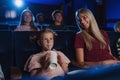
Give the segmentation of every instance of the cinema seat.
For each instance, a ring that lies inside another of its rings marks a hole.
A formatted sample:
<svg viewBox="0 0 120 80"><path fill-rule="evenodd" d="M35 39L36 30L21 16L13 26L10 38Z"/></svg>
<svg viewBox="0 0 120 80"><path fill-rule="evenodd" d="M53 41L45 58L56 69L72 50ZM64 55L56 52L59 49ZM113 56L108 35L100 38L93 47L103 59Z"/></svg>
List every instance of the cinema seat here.
<svg viewBox="0 0 120 80"><path fill-rule="evenodd" d="M36 36L39 32L24 31L23 32L19 31L15 31L14 33L13 31L13 38L14 52L14 62L15 64L14 65L18 67L21 71L22 72L24 72L23 68L24 68L25 63L30 55L34 54L40 51L39 50L38 48L39 48L37 44L33 41L31 40L34 36L35 38L35 34Z"/></svg>
<svg viewBox="0 0 120 80"><path fill-rule="evenodd" d="M6 79L9 77L9 72L10 74L9 70L10 72L10 67L11 67L13 63L12 62L12 57L13 59L12 55L13 57L12 52L12 35L10 31L0 31L0 62L4 75Z"/></svg>

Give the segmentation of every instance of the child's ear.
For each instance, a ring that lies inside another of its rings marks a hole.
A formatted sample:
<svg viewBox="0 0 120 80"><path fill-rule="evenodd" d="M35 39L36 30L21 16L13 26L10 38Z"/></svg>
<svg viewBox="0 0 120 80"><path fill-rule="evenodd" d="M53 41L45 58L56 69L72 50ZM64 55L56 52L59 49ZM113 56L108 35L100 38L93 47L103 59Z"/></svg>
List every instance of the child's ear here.
<svg viewBox="0 0 120 80"><path fill-rule="evenodd" d="M37 43L40 47L41 45L40 40L37 40Z"/></svg>

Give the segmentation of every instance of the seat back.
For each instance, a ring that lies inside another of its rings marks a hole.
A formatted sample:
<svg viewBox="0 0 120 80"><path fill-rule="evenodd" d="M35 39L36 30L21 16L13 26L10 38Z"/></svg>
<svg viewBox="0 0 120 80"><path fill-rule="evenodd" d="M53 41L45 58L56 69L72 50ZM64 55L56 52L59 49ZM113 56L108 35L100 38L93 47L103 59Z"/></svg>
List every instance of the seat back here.
<svg viewBox="0 0 120 80"><path fill-rule="evenodd" d="M77 32L69 30L67 31L55 31L58 35L55 39L55 43L54 48L61 51L71 60L75 58L74 51L74 43L75 33Z"/></svg>
<svg viewBox="0 0 120 80"><path fill-rule="evenodd" d="M10 28L8 24L0 24L0 31L10 31Z"/></svg>
<svg viewBox="0 0 120 80"><path fill-rule="evenodd" d="M0 31L0 62L3 72L6 78L7 77L9 76L8 72L9 74L9 70L12 65L12 35L10 31Z"/></svg>
<svg viewBox="0 0 120 80"><path fill-rule="evenodd" d="M34 54L38 52L39 52L38 46L33 40L32 42L32 38L36 37L36 35L40 32L35 31L37 32L26 31L20 32L22 31L15 31L14 33L13 31L13 36L14 44L13 42L14 48L14 58L15 56L14 60L15 66L18 66L19 67L21 71L23 71L25 63L30 55Z"/></svg>

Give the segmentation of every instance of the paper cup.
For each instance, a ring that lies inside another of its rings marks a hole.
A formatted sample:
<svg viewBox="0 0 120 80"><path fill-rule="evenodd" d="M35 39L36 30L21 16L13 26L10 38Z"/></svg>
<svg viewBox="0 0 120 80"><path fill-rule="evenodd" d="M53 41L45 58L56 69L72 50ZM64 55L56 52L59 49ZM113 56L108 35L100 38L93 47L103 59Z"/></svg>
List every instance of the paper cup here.
<svg viewBox="0 0 120 80"><path fill-rule="evenodd" d="M57 53L54 51L50 51L50 66L49 64L50 69L55 69L57 66Z"/></svg>

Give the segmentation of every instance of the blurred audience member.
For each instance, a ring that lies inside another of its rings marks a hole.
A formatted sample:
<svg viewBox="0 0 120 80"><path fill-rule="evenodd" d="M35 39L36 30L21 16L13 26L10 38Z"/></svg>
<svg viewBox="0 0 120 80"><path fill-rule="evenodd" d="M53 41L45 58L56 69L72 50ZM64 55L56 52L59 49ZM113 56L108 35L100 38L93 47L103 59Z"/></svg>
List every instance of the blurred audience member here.
<svg viewBox="0 0 120 80"><path fill-rule="evenodd" d="M117 40L116 44L117 54L118 59L120 59L120 36ZM120 35L120 21L118 22L114 25L114 31L119 33Z"/></svg>
<svg viewBox="0 0 120 80"><path fill-rule="evenodd" d="M37 25L41 30L47 28L48 28L49 24L46 24L45 22L45 18L43 17L45 17L43 13L39 13L36 15L36 19L38 23L37 24Z"/></svg>
<svg viewBox="0 0 120 80"><path fill-rule="evenodd" d="M116 23L115 22L114 28L115 33L116 32L120 32L120 21Z"/></svg>
<svg viewBox="0 0 120 80"><path fill-rule="evenodd" d="M63 19L64 21L63 16L63 12L60 10L54 10L52 13L52 18L54 22L49 28L53 30L68 30L68 29L65 25Z"/></svg>
<svg viewBox="0 0 120 80"><path fill-rule="evenodd" d="M36 27L35 28L34 21L34 17L31 11L27 8L28 9L23 10L22 14L21 15L19 27L18 25L17 28L16 27L14 31L40 31L40 29Z"/></svg>
<svg viewBox="0 0 120 80"><path fill-rule="evenodd" d="M2 69L1 64L0 66L0 80L5 80L5 79Z"/></svg>

